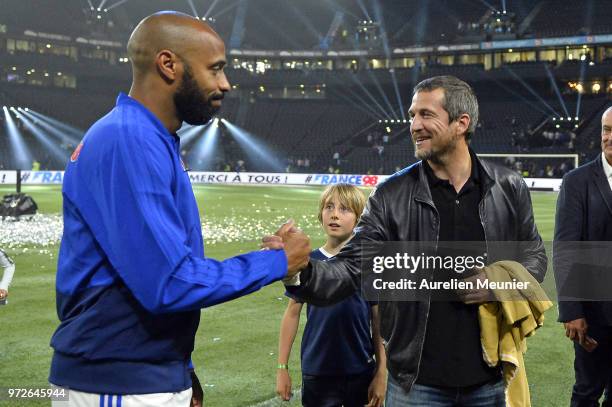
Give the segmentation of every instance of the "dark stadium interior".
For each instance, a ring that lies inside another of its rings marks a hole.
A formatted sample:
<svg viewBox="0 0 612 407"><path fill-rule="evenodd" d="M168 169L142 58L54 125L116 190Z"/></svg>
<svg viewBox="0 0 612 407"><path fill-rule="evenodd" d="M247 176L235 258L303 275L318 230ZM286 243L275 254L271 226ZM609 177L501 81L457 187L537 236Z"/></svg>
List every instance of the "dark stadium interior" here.
<svg viewBox="0 0 612 407"><path fill-rule="evenodd" d="M454 75L472 84L480 101L480 122L471 145L480 153L513 154L579 154L581 163L599 151L599 120L612 95L612 1L520 0L495 1L471 0L299 0L282 2L274 0L183 1L141 0L7 0L11 13L0 13L0 106L25 107L83 131L112 107L119 91L128 92L132 75L124 44L138 20L158 10L172 9L207 19L226 41L228 64L226 72L233 87L219 115L267 145L282 168L292 172L391 173L415 161L406 113L414 84L434 75ZM203 161L194 147L197 137L181 147L191 169L273 171L272 163L250 159L223 125L214 160ZM49 137L64 153L64 158L54 156L21 121L21 114L11 114L32 158L40 163L41 169L62 169L74 145ZM558 177L575 165L573 159L529 159L508 157L503 160L526 176ZM0 114L0 168L11 169L21 166L16 159L5 116ZM516 47L496 47L498 41L508 41Z"/></svg>

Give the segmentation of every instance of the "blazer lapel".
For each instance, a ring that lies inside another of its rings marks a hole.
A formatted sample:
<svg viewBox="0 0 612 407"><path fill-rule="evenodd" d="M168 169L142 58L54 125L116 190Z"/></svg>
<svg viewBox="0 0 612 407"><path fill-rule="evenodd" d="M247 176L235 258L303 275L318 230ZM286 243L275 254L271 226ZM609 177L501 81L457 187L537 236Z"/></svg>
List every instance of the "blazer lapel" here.
<svg viewBox="0 0 612 407"><path fill-rule="evenodd" d="M594 174L594 179L597 186L611 215L612 215L612 190L603 170L603 166L600 155L595 161L592 167L592 171Z"/></svg>

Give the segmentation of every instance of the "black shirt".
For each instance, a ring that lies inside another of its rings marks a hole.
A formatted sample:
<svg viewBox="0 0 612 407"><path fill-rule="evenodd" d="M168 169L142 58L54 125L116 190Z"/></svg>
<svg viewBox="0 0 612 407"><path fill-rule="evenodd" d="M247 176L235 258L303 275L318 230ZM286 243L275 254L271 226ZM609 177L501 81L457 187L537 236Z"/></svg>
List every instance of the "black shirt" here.
<svg viewBox="0 0 612 407"><path fill-rule="evenodd" d="M478 317L478 305L468 305L458 300L449 301L447 296L445 301L432 299L418 376L416 382L423 385L447 387L464 387L482 384L499 376L499 368L489 368L483 360ZM469 253L463 251L462 255L484 255L486 247L484 231L479 214L479 206L482 196L482 185L479 167L472 152L472 171L469 179L458 193L448 181L437 178L425 160L422 165L426 172L433 201L439 215L439 242L466 241L483 243L470 246ZM437 271L433 279L438 281L463 277L454 272L446 273ZM438 253L438 255L446 255L454 253Z"/></svg>

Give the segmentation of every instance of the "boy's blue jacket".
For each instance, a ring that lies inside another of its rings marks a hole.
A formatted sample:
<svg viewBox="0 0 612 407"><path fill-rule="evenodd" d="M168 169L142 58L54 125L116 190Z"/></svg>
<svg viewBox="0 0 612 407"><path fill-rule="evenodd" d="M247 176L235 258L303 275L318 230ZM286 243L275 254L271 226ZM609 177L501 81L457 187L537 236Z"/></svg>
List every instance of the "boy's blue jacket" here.
<svg viewBox="0 0 612 407"><path fill-rule="evenodd" d="M213 305L245 295L285 276L288 262L283 251L260 251L234 257L221 262L205 258L198 209L188 175L181 162L178 137L169 133L158 119L140 103L126 95L120 94L115 108L91 127L67 165L63 186L64 230L59 255L56 285L58 315L61 322L50 342L54 350L49 379L51 383L81 391L103 394L135 394L183 391L191 387L188 368L201 308Z"/></svg>

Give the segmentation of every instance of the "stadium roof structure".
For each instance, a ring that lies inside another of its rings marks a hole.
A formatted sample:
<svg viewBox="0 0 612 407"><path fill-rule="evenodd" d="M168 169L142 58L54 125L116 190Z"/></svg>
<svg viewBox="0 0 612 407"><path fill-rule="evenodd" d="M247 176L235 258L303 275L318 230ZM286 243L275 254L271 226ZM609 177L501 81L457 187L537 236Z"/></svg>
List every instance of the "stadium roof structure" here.
<svg viewBox="0 0 612 407"><path fill-rule="evenodd" d="M612 3L592 0L578 2L571 0L361 0L294 0L288 1L266 0L97 0L6 0L0 22L8 31L17 33L32 30L74 37L84 36L109 41L123 41L140 19L156 11L172 9L208 20L226 41L229 49L264 50L308 50L351 49L355 47L354 39L369 26L375 26L383 46L394 47L475 42L496 39L512 40L546 36L550 37L610 33L609 23L604 18L612 12ZM496 28L489 33L465 31L470 26L488 27L488 21L500 21L512 15L513 30L506 31Z"/></svg>

